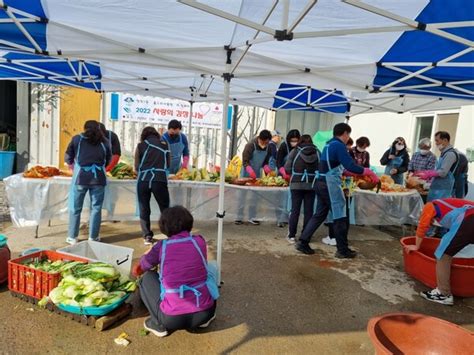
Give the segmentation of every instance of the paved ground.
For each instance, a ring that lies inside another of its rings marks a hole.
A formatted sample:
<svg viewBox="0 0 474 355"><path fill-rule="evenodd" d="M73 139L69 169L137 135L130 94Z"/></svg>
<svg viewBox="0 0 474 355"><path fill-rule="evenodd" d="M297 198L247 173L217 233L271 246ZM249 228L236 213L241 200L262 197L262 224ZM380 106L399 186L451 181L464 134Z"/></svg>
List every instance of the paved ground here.
<svg viewBox="0 0 474 355"><path fill-rule="evenodd" d="M102 333L37 308L11 297L5 287L0 290L0 332L3 340L0 344L0 353L17 354L42 354L46 352L56 354L169 353L282 353L373 354L374 350L366 331L367 323L371 317L387 312L408 311L432 315L457 323L474 331L474 299L456 299L456 306L450 307L425 302L416 294L426 287L404 275L399 240L401 231L393 228L380 230L355 226L351 231L352 244L361 254L356 260L342 261L333 258L334 249L319 243L324 230L316 234L314 245L319 251L313 256L297 255L284 239L285 231L268 224L257 227L225 224L225 247L223 257L223 280L222 295L218 305L218 318L206 332L192 333L181 331L161 340L151 335L144 337L138 335L147 313L137 298L133 300L134 310L131 318ZM40 228L40 238L34 239L34 229L16 229L10 226L5 230L14 255L29 247L64 247L66 225L55 222L51 228ZM134 223L105 223L102 230L105 242L135 248L135 259L146 249L138 235L138 225ZM211 251L215 251L216 225L210 222L197 224L196 229L208 239ZM125 349L115 345L112 340L123 331L130 335L131 344Z"/></svg>
<svg viewBox="0 0 474 355"><path fill-rule="evenodd" d="M8 210L5 188L3 181L0 181L0 232L6 226L2 225L10 220L10 218Z"/></svg>

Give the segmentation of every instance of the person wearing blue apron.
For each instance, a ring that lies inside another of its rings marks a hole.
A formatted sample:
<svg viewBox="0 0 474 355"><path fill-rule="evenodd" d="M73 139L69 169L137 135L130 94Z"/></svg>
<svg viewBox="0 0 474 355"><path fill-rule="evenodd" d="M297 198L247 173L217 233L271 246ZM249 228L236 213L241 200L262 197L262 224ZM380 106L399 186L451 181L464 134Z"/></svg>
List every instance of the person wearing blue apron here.
<svg viewBox="0 0 474 355"><path fill-rule="evenodd" d="M242 165L241 177L255 179L260 178L262 170L266 173L270 173L271 169L268 165L270 158L270 152L268 148L269 143L272 137L270 131L266 130L262 130L257 138L254 139L245 146L242 157L243 167ZM261 223L256 219L257 197L259 196L244 189L239 192L237 218L234 223L238 225L243 223L244 209L248 204L248 211L249 215L248 222L253 225L258 225ZM248 193L252 194L247 200Z"/></svg>
<svg viewBox="0 0 474 355"><path fill-rule="evenodd" d="M439 199L453 197L455 194L455 176L454 174L457 169L459 162L459 154L450 143L450 136L448 132L440 131L435 134L435 142L437 147L441 153L440 157L437 162L435 170L420 171L414 174L414 175L431 182L430 188L428 193L427 202Z"/></svg>
<svg viewBox="0 0 474 355"><path fill-rule="evenodd" d="M311 135L303 135L297 147L291 151L285 165L285 170L287 174L291 174L290 182L291 210L288 229L287 241L293 245L295 242L298 224L302 203L304 206L304 212L303 231L314 212L315 192L313 187L318 167L320 157L320 153L312 141Z"/></svg>
<svg viewBox="0 0 474 355"><path fill-rule="evenodd" d="M156 336L163 337L171 331L182 329L190 329L205 328L215 319L216 301L219 297L219 291L217 281L217 263L207 261L207 245L205 239L199 235L192 235L193 218L189 211L181 206L174 206L163 211L159 223L160 230L169 238L158 242L133 266L132 273L136 276L142 276L139 280L140 297L149 311L150 317L145 320L144 327Z"/></svg>
<svg viewBox="0 0 474 355"><path fill-rule="evenodd" d="M291 129L286 136L286 140L281 143L278 149L276 160L276 164L279 175L283 177L285 180L289 181L289 176L285 170L285 164L291 151L298 145L301 135L299 131L295 129ZM289 194L287 198L282 198L279 205L276 210L277 210L277 226L281 228L288 224L289 220L289 212L291 209L290 201L291 203L291 195Z"/></svg>
<svg viewBox="0 0 474 355"><path fill-rule="evenodd" d="M68 236L66 242L72 245L76 243L78 238L81 215L85 197L88 192L91 201L90 216L89 240L98 241L101 221L101 213L104 197L105 188L107 181L105 173L105 168L111 159L111 150L106 139L100 129L98 121L86 121L84 128L84 132L73 137L65 152L65 161L73 171L73 176L68 197L69 221Z"/></svg>
<svg viewBox="0 0 474 355"><path fill-rule="evenodd" d="M380 160L381 165L386 166L384 173L392 178L396 184L404 185L403 173L407 172L410 158L408 153L406 143L403 137L397 137L388 150L384 154Z"/></svg>
<svg viewBox="0 0 474 355"><path fill-rule="evenodd" d="M103 123L99 123L101 130L103 134L107 139L111 149L112 154L112 158L110 163L106 166L106 172L109 172L113 170L113 169L118 163L120 159L121 155L121 148L119 139L116 133L112 132L111 130L107 130L104 124Z"/></svg>
<svg viewBox="0 0 474 355"><path fill-rule="evenodd" d="M333 131L334 137L328 141L321 154L318 176L315 182L317 201L316 211L304 229L298 241L295 245L296 250L305 254L314 254L314 250L308 245L311 239L313 234L326 219L331 210L334 226L334 234L337 244L336 258L352 258L356 256L356 252L349 248L347 238L347 226L346 201L342 187L342 175L344 168L353 174L366 175L370 177L372 181L378 182L378 177L369 169L356 165L347 150L346 143L350 137L351 127L345 123L339 123L334 126Z"/></svg>
<svg viewBox="0 0 474 355"><path fill-rule="evenodd" d="M404 246L407 252L418 251L431 226L435 221L444 228L445 232L440 241L439 245L434 253L437 260L436 267L437 287L430 291L421 292L420 295L427 300L447 305L453 305L453 298L450 285L450 277L452 258L463 249L470 245L474 245L474 202L468 200L453 198L447 198L445 199L436 199L427 203L424 207L417 227L415 244ZM474 282L474 280L467 280L464 282ZM468 257L474 258L474 254Z"/></svg>
<svg viewBox="0 0 474 355"><path fill-rule="evenodd" d="M144 240L146 245L152 244L154 234L151 228L150 218L151 212L150 203L151 195L153 195L162 213L170 204L167 175L170 162L170 154L167 143L161 139L159 134L154 127L145 127L141 134L140 142L137 146L135 153L135 162L134 166L137 173L137 198L139 207L140 223Z"/></svg>
<svg viewBox="0 0 474 355"><path fill-rule="evenodd" d="M189 146L187 138L181 131L182 129L182 125L180 121L176 120L171 120L168 124L168 130L163 136L163 140L165 140L168 144L171 155L171 161L169 169L169 174L175 174L182 168L187 169L189 162Z"/></svg>

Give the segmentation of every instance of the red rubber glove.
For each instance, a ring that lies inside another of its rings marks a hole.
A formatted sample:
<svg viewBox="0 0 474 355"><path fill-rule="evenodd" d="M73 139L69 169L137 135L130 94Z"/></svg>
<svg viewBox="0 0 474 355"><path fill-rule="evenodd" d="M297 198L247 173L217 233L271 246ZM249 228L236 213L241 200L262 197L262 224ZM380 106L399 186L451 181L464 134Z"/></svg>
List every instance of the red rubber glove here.
<svg viewBox="0 0 474 355"><path fill-rule="evenodd" d="M358 174L353 173L347 170L344 170L342 175L345 176L350 176L355 177L353 176L358 176Z"/></svg>
<svg viewBox="0 0 474 355"><path fill-rule="evenodd" d="M283 168L285 167L281 167L279 170L280 175L286 180L287 180L291 177L285 172L287 171Z"/></svg>
<svg viewBox="0 0 474 355"><path fill-rule="evenodd" d="M106 168L106 172L110 172L118 163L120 159L120 156L118 155L113 155L111 161L107 167Z"/></svg>
<svg viewBox="0 0 474 355"><path fill-rule="evenodd" d="M248 174L250 178L255 179L257 178L256 174L252 167L250 165L245 168L245 169Z"/></svg>
<svg viewBox="0 0 474 355"><path fill-rule="evenodd" d="M272 169L267 165L266 164L263 168L263 169L266 175L267 174L268 174L272 172Z"/></svg>
<svg viewBox="0 0 474 355"><path fill-rule="evenodd" d="M132 268L132 275L136 277L137 277L141 276L144 272L141 267L140 261L139 261L135 263Z"/></svg>
<svg viewBox="0 0 474 355"><path fill-rule="evenodd" d="M437 171L435 170L428 170L424 171L420 171L415 173L414 175L419 177L424 180L429 180L435 177L438 177L439 175Z"/></svg>
<svg viewBox="0 0 474 355"><path fill-rule="evenodd" d="M363 176L364 175L369 177L373 183L378 183L380 179L378 177L372 170L368 168L364 168Z"/></svg>
<svg viewBox="0 0 474 355"><path fill-rule="evenodd" d="M187 169L189 164L189 156L183 156L182 168Z"/></svg>

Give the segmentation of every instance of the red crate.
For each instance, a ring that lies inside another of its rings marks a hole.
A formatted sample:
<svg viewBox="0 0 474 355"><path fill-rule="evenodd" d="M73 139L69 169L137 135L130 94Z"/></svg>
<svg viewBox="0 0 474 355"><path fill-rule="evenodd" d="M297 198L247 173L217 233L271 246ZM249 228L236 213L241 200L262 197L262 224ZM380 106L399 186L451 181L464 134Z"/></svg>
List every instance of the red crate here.
<svg viewBox="0 0 474 355"><path fill-rule="evenodd" d="M46 259L53 261L62 260L88 262L87 259L82 258L60 253L55 251L46 250L44 251L40 251L21 257L14 259L8 261L8 286L10 290L16 292L39 299L49 295L50 291L57 286L62 276L58 273L50 273L32 268L25 265L37 258Z"/></svg>

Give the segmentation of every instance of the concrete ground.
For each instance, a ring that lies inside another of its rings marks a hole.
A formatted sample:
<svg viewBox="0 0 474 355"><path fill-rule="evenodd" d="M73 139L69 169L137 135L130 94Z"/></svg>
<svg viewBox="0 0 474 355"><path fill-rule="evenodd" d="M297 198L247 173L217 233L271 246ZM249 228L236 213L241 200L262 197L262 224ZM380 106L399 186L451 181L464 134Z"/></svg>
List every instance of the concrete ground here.
<svg viewBox="0 0 474 355"><path fill-rule="evenodd" d="M374 350L366 330L369 318L388 312L416 312L438 317L474 330L474 299L456 299L453 308L424 301L418 294L425 286L404 274L400 244L401 230L397 228L376 229L367 227L353 227L350 233L351 245L360 253L356 259L342 261L334 258L334 247L324 246L320 241L327 229L322 228L315 234L313 246L318 250L314 256L299 255L285 240L286 231L268 223L258 226L237 226L226 222L223 261L223 285L219 302L217 320L204 332L194 333L179 331L165 338L139 335L147 311L137 298L133 299L134 311L131 317L102 333L11 297L6 287L0 288L0 333L2 337L0 353L15 354L51 354L174 353L253 353L373 354ZM63 247L67 225L62 222L54 222L52 227L40 227L40 238L34 239L34 229L17 229L10 225L4 227L13 255L32 247ZM137 223L104 223L102 228L103 242L135 248L135 260L145 251ZM195 229L209 240L211 255L215 254L216 222L196 223ZM122 332L128 333L131 344L126 348L115 345L113 339ZM86 230L82 230L82 239L86 239Z"/></svg>

